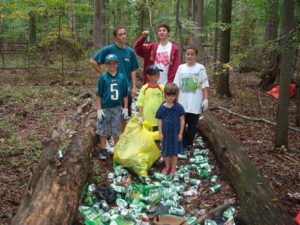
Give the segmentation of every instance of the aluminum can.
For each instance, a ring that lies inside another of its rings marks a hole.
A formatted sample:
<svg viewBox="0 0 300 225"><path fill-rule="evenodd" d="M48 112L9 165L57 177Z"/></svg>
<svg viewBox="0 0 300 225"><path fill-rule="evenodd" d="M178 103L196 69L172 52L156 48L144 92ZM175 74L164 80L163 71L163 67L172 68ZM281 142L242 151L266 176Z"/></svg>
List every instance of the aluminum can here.
<svg viewBox="0 0 300 225"><path fill-rule="evenodd" d="M216 183L216 182L218 178L218 176L214 175L210 178L210 182L212 183Z"/></svg>
<svg viewBox="0 0 300 225"><path fill-rule="evenodd" d="M107 178L108 176L108 180L111 184L114 180L114 176L115 177L114 173L110 172L109 174L108 172Z"/></svg>
<svg viewBox="0 0 300 225"><path fill-rule="evenodd" d="M208 172L205 170L200 170L199 173L200 177L204 179L207 179L209 176Z"/></svg>
<svg viewBox="0 0 300 225"><path fill-rule="evenodd" d="M184 216L185 212L184 208L181 206L177 207L170 207L169 210L169 214L171 214L179 216Z"/></svg>
<svg viewBox="0 0 300 225"><path fill-rule="evenodd" d="M214 186L209 189L210 194L211 193L215 193L221 190L221 186L222 185L218 184Z"/></svg>
<svg viewBox="0 0 300 225"><path fill-rule="evenodd" d="M126 191L125 187L116 185L114 184L109 185L113 188L112 189L119 193L125 193Z"/></svg>
<svg viewBox="0 0 300 225"><path fill-rule="evenodd" d="M110 208L106 201L105 200L101 200L103 201L100 201L100 204L103 209L107 211L110 209Z"/></svg>
<svg viewBox="0 0 300 225"><path fill-rule="evenodd" d="M183 154L178 154L178 158L181 159L187 159L189 157L187 155Z"/></svg>
<svg viewBox="0 0 300 225"><path fill-rule="evenodd" d="M200 184L201 186L202 181L198 179L192 179L192 177L190 180L190 184L199 186Z"/></svg>

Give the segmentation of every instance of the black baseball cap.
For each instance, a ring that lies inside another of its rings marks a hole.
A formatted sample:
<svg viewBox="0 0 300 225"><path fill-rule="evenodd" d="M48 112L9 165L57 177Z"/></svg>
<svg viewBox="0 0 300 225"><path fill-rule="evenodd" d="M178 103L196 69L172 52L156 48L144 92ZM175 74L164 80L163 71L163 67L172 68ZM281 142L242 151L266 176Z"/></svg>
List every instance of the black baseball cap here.
<svg viewBox="0 0 300 225"><path fill-rule="evenodd" d="M151 65L147 67L146 70L146 74L150 75L154 75L158 73L158 72L162 72L163 70L158 68L158 67L154 65Z"/></svg>

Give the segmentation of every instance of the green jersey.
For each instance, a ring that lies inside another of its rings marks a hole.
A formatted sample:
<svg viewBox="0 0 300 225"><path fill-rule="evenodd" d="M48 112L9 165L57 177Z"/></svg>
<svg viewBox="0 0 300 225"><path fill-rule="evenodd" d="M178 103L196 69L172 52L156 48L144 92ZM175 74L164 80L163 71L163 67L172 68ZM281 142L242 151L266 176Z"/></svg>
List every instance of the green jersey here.
<svg viewBox="0 0 300 225"><path fill-rule="evenodd" d="M108 108L112 108L118 106L122 106L123 104L123 98L127 96L127 85L126 78L122 73L118 73L114 76L112 76L109 72L105 72L107 73L102 74L99 79L97 88L96 95L101 96L101 106L103 109Z"/></svg>

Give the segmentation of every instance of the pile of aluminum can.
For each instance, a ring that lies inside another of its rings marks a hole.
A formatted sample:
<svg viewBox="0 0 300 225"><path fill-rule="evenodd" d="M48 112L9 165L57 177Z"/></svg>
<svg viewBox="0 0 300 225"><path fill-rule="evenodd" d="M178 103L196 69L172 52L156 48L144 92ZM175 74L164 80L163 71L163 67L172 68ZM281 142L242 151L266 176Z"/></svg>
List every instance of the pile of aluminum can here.
<svg viewBox="0 0 300 225"><path fill-rule="evenodd" d="M79 206L79 211L85 218L85 225L116 224L122 225L129 224L150 224L150 216L154 213L158 206L162 204L168 208L167 214L181 217L185 219L187 224L198 224L196 215L187 218L184 206L184 198L198 195L198 188L203 185L209 185L209 192L213 194L221 190L221 185L217 176L213 174L214 167L210 165L208 156L209 152L205 147L201 137L198 137L194 145L194 150L190 155L184 154L178 156L182 165L178 166L175 176L166 175L156 171L152 168L149 171L149 176L145 178L141 177L134 182L129 172L121 165L114 165L114 172L107 173L107 178L110 186L117 194L117 198L114 204L108 204L105 200L97 201L95 196L93 196L93 191L97 188L92 184L88 186L83 201L89 206ZM234 224L234 217L235 209L231 206L223 214L223 222L221 223L209 219L205 220L205 225Z"/></svg>

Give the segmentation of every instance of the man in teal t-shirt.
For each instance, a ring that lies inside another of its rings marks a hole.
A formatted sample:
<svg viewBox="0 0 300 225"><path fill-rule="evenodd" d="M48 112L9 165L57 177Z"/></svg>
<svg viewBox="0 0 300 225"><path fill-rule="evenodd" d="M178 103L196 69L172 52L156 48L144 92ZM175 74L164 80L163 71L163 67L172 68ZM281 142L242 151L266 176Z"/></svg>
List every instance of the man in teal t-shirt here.
<svg viewBox="0 0 300 225"><path fill-rule="evenodd" d="M119 61L118 71L126 76L128 84L129 89L129 93L128 106L130 109L132 99L136 94L137 89L136 86L136 74L135 70L139 68L136 56L132 48L126 47L126 32L125 28L121 27L114 27L113 34L116 42L113 44L105 47L98 52L90 61L91 64L95 69L98 73L103 74L103 71L100 65L105 63L105 57L110 54L114 54L118 57ZM131 114L129 110L129 117Z"/></svg>

